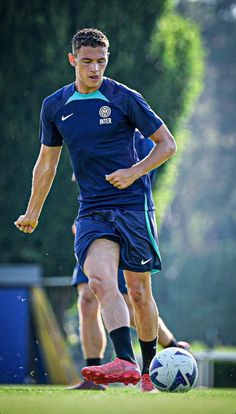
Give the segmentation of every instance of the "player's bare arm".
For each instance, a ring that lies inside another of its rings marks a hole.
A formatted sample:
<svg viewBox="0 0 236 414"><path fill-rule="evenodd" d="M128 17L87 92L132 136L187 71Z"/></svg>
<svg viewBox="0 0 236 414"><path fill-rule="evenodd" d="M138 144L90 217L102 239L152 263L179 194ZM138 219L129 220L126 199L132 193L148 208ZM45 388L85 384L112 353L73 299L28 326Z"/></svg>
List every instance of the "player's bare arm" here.
<svg viewBox="0 0 236 414"><path fill-rule="evenodd" d="M32 233L37 226L39 217L45 200L48 194L54 179L56 173L57 167L60 157L62 146L54 147L49 147L42 144L40 152L37 160L33 170L32 186L30 199L25 214L20 216L14 223L19 230L25 233Z"/></svg>
<svg viewBox="0 0 236 414"><path fill-rule="evenodd" d="M119 189L124 189L130 186L136 180L150 171L156 168L161 165L165 162L175 153L177 148L176 143L174 138L166 126L164 124L154 133L149 137L154 141L156 145L146 158L134 165L130 168L126 169L120 169L106 176L106 180L111 184Z"/></svg>

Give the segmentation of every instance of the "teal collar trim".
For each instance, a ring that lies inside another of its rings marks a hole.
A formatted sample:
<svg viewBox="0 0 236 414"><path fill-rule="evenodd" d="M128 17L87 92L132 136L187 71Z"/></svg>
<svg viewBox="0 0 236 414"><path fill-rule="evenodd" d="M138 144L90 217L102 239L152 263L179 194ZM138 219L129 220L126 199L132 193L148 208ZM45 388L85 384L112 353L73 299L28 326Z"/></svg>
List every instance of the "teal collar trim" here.
<svg viewBox="0 0 236 414"><path fill-rule="evenodd" d="M95 90L97 91L87 94L83 94L76 91L74 93L67 101L66 104L67 104L73 101L78 100L79 100L98 99L103 100L107 102L109 102L109 101L99 90Z"/></svg>

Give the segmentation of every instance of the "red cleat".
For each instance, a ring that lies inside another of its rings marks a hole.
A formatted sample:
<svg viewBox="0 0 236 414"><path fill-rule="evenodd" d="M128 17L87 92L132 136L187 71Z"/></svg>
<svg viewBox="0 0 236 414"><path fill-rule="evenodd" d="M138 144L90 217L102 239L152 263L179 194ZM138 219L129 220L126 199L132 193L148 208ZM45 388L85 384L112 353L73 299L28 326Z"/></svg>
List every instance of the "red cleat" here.
<svg viewBox="0 0 236 414"><path fill-rule="evenodd" d="M138 365L134 363L125 360L119 359L117 356L114 361L103 365L97 366L92 366L84 367L81 372L86 381L92 381L96 384L102 384L106 385L110 383L114 383L117 382L122 383L126 385L131 384L136 385L139 381L141 377L140 371Z"/></svg>
<svg viewBox="0 0 236 414"><path fill-rule="evenodd" d="M184 349L187 351L191 350L190 349L190 344L187 342L183 341L179 341L178 343L177 341L177 347Z"/></svg>
<svg viewBox="0 0 236 414"><path fill-rule="evenodd" d="M140 391L143 392L150 392L154 390L155 388L150 378L149 374L143 374L140 381Z"/></svg>
<svg viewBox="0 0 236 414"><path fill-rule="evenodd" d="M101 391L105 391L106 389L106 387L105 386L96 384L91 381L86 381L86 380L82 382L71 386L67 387L67 389L72 390L88 390Z"/></svg>

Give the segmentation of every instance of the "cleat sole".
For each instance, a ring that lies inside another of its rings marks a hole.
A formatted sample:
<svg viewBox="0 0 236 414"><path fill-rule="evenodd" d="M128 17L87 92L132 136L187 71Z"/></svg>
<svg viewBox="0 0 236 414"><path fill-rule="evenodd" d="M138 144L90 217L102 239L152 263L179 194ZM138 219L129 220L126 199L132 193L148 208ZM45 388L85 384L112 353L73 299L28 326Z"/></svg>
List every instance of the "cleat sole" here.
<svg viewBox="0 0 236 414"><path fill-rule="evenodd" d="M140 377L141 376L136 373L133 375L126 376L122 375L123 376L119 376L111 375L113 376L99 374L99 376L95 374L97 373L91 372L87 373L87 375L83 371L83 377L88 381L92 381L98 385L102 384L104 385L108 385L109 383L113 383L117 382L122 383L126 385L131 384L135 385L140 381Z"/></svg>

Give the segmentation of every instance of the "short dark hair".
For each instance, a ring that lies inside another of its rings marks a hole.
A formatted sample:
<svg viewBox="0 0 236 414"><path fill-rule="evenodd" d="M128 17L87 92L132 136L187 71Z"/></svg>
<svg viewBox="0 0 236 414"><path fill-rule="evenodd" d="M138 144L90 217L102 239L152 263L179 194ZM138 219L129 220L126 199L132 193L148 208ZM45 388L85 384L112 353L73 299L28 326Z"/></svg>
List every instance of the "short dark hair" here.
<svg viewBox="0 0 236 414"><path fill-rule="evenodd" d="M72 40L72 51L74 55L76 51L78 51L82 46L99 47L109 47L109 41L104 33L94 28L85 28L76 32Z"/></svg>

